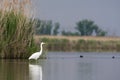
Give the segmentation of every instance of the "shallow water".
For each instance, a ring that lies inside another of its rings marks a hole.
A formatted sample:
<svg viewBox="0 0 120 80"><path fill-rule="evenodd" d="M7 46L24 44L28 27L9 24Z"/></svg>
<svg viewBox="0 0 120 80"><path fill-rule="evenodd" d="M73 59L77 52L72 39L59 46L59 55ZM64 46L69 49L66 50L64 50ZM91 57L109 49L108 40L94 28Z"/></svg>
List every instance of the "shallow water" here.
<svg viewBox="0 0 120 80"><path fill-rule="evenodd" d="M83 53L75 52L77 53L71 52L72 53L65 52L67 53L55 52L49 52L47 56L47 59L40 59L36 62L37 61L19 60L0 60L0 80L120 80L120 69L119 71L120 65L120 54L118 53ZM80 55L84 57L80 58ZM114 56L116 58L111 58Z"/></svg>

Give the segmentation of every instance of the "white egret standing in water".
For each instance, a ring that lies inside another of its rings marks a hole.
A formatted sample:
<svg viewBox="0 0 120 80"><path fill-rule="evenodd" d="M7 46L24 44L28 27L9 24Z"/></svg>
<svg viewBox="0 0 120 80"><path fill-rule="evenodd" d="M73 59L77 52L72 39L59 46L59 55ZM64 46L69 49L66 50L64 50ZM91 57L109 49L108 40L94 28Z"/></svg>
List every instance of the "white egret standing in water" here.
<svg viewBox="0 0 120 80"><path fill-rule="evenodd" d="M42 48L43 50L42 45L46 43L42 42L40 46L41 48L40 52L33 53L29 58L30 59L28 60L33 59L37 60L39 58L42 53Z"/></svg>

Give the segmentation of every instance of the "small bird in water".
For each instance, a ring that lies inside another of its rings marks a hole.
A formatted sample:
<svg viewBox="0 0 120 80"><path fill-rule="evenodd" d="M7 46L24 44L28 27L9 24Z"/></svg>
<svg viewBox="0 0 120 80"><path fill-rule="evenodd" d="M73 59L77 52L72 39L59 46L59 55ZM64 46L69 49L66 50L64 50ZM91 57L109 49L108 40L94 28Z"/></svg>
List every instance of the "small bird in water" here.
<svg viewBox="0 0 120 80"><path fill-rule="evenodd" d="M80 55L80 58L83 58L83 55Z"/></svg>
<svg viewBox="0 0 120 80"><path fill-rule="evenodd" d="M112 56L112 59L116 58L114 57L116 56Z"/></svg>

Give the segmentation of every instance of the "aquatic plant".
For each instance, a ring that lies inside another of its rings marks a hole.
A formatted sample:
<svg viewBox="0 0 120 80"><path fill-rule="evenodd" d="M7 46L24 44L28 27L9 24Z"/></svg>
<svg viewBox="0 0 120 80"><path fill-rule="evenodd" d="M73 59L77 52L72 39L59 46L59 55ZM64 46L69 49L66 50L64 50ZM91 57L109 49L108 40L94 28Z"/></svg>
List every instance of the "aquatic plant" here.
<svg viewBox="0 0 120 80"><path fill-rule="evenodd" d="M47 43L45 48L49 51L72 51L87 52L96 52L109 51L113 51L111 52L117 51L115 52L120 51L120 41L117 37L117 39L111 38L112 39L107 39L107 36L106 38L104 37L100 40L101 39L97 39L97 37L89 39L79 37L79 38L74 39L74 36L73 38L71 37L72 38L68 37L56 37L50 36L52 37L48 36L50 37L43 36L45 37L41 36L43 37L40 36L39 38L37 37L39 40L44 41ZM36 38L35 39L36 41Z"/></svg>
<svg viewBox="0 0 120 80"><path fill-rule="evenodd" d="M33 31L33 27L35 23L34 18L31 17L31 14L29 14L29 10L31 9L30 7L31 5L30 0L3 0L2 2L1 0L0 6L1 4L0 9L0 58L28 58L29 55L37 49L36 45L34 44L33 33L34 33Z"/></svg>

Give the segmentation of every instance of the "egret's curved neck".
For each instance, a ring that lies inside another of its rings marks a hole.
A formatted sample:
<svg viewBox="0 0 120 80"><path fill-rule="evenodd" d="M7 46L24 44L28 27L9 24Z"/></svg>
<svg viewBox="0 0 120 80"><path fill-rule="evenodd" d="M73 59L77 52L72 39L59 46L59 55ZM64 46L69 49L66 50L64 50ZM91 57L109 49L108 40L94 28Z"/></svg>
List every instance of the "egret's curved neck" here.
<svg viewBox="0 0 120 80"><path fill-rule="evenodd" d="M40 45L41 49L40 52L42 52L42 48L43 50L42 45L43 44Z"/></svg>

